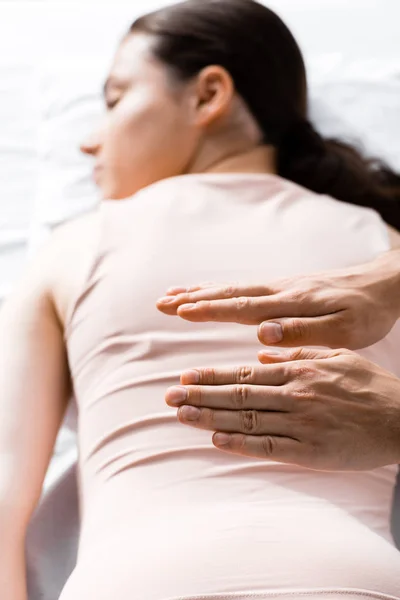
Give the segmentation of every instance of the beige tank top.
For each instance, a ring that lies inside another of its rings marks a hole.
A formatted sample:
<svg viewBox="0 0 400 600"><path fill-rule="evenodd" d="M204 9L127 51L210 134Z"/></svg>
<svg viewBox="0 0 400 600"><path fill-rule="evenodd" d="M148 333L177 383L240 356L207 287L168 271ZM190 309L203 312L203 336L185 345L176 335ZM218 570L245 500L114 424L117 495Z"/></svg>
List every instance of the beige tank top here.
<svg viewBox="0 0 400 600"><path fill-rule="evenodd" d="M345 586L350 572L355 574L355 587L373 589L372 571L378 565L390 593L400 593L400 585L392 578L396 551L392 546L389 522L397 466L360 473L319 473L288 465L220 453L211 443L212 432L186 427L177 421L176 410L166 405L164 398L167 387L178 384L181 372L194 367L258 365L257 353L260 349L256 327L222 323L191 323L159 313L154 303L169 287L206 281L268 284L277 278L354 265L368 261L390 248L385 226L375 212L316 195L277 176L258 174L206 174L175 177L152 185L126 200L101 204L101 238L85 284L68 315L65 334L78 412L79 469L82 528L78 559L93 561L93 553L105 542L114 554L137 547L135 579L139 592L156 554L162 553L163 569L151 584L161 589L164 598L185 595L190 587L207 594L219 589L260 589L283 586L285 565L291 564L292 586ZM400 376L400 329L397 325L388 337L362 353ZM179 559L184 573L167 576ZM193 564L207 564L207 571L193 572ZM250 531L257 553L245 545ZM323 565L330 565L340 563L331 576Z"/></svg>

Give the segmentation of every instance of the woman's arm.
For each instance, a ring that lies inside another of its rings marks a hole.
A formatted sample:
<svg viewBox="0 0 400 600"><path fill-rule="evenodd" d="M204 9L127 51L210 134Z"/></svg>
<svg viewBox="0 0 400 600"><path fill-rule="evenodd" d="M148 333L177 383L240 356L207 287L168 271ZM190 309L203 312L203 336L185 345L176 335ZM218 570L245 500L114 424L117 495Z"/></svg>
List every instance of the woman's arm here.
<svg viewBox="0 0 400 600"><path fill-rule="evenodd" d="M51 242L43 251L24 280L2 308L0 315L0 571L0 599L5 600L26 600L26 590L24 554L25 535L28 523L41 495L42 486L57 434L69 399L69 378L66 354L63 342L62 328L57 317L52 290L52 264L55 253L54 243Z"/></svg>

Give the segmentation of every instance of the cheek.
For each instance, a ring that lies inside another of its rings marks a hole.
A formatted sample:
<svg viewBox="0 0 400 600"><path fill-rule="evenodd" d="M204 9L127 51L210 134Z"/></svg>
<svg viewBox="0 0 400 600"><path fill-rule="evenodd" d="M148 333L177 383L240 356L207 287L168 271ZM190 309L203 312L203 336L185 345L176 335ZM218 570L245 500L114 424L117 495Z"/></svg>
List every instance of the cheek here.
<svg viewBox="0 0 400 600"><path fill-rule="evenodd" d="M102 161L105 166L102 187L103 197L117 199L129 197L144 187L166 178L184 174L196 150L197 142L196 134L190 124L186 111L173 100L158 90L153 90L127 95L109 114L102 150Z"/></svg>
<svg viewBox="0 0 400 600"><path fill-rule="evenodd" d="M132 171L150 168L149 161L154 170L160 160L180 162L184 159L183 155L188 152L188 142L191 138L191 131L183 112L178 105L167 99L158 99L154 96L144 95L132 101L121 104L119 112L116 110L110 123L109 132L109 139L113 155L118 159L118 165Z"/></svg>

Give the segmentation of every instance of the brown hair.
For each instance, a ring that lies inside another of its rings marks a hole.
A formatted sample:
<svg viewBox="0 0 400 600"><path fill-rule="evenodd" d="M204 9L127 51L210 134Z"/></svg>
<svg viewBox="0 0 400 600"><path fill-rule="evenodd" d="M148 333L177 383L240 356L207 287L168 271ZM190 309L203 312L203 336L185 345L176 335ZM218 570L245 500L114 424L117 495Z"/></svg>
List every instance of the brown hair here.
<svg viewBox="0 0 400 600"><path fill-rule="evenodd" d="M183 80L190 79L206 66L217 64L225 68L232 76L238 93L246 103L263 132L264 142L276 147L278 155L278 174L317 193L326 194L347 202L373 208L380 213L385 221L400 230L400 177L379 161L366 159L353 147L336 139L323 139L308 120L307 78L302 54L291 32L276 14L254 0L187 0L141 17L132 24L130 32L142 32L155 36L154 55L168 66L176 76Z"/></svg>

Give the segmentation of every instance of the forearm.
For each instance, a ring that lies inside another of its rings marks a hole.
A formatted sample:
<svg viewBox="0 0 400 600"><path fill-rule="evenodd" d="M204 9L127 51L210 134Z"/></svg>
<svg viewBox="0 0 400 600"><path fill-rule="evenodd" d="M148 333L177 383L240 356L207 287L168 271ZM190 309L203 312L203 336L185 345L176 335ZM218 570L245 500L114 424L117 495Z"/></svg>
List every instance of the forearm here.
<svg viewBox="0 0 400 600"><path fill-rule="evenodd" d="M0 596L1 600L27 600L26 572L25 553L25 536L18 532L21 528L17 526L13 528L13 523L4 511L0 515L0 525L1 529L0 542Z"/></svg>
<svg viewBox="0 0 400 600"><path fill-rule="evenodd" d="M24 494L23 490L18 493L9 485L5 489L4 481L0 482L0 557L4 549L4 546L8 547L11 545L16 548L25 544L25 538L28 527L31 514L34 509L32 505L32 510L28 512L25 505L19 502L18 496L22 496Z"/></svg>

